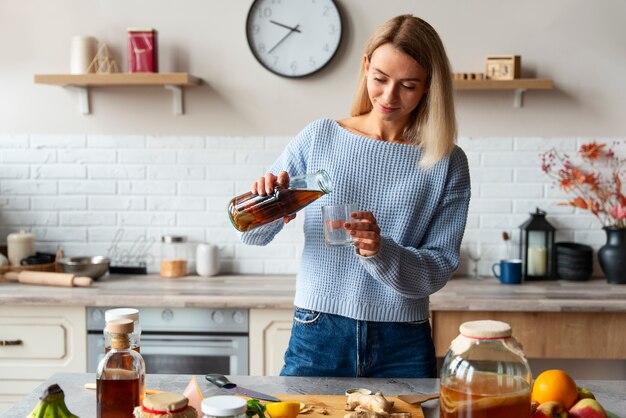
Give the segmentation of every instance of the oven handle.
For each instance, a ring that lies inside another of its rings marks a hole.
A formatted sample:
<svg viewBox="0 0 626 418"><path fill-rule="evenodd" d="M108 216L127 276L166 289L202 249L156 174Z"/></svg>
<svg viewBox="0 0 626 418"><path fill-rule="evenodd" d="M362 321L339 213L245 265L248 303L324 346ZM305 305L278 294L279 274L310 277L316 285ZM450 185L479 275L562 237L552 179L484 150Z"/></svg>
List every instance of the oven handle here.
<svg viewBox="0 0 626 418"><path fill-rule="evenodd" d="M231 347L235 341L245 341L248 337L240 336L187 336L165 335L144 335L142 334L140 338L140 346L155 346L168 343L185 344L191 346L205 346L209 344L216 347Z"/></svg>

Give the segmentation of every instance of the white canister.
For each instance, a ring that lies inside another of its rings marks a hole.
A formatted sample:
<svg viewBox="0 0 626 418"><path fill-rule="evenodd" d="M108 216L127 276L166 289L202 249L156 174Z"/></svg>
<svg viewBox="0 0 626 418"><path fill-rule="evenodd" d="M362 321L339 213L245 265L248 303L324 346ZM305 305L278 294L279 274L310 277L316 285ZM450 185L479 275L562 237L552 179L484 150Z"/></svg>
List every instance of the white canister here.
<svg viewBox="0 0 626 418"><path fill-rule="evenodd" d="M95 67L89 68L91 63L96 56L97 52L97 42L96 38L89 36L74 36L71 41L70 74L84 74L90 72L95 72Z"/></svg>
<svg viewBox="0 0 626 418"><path fill-rule="evenodd" d="M207 277L216 275L219 271L219 258L218 247L215 245L207 243L201 243L197 245L196 256L196 271L198 275Z"/></svg>
<svg viewBox="0 0 626 418"><path fill-rule="evenodd" d="M7 248L8 258L11 265L21 265L21 260L29 256L36 254L36 250L35 241L36 239L34 234L23 231L9 234L7 237Z"/></svg>

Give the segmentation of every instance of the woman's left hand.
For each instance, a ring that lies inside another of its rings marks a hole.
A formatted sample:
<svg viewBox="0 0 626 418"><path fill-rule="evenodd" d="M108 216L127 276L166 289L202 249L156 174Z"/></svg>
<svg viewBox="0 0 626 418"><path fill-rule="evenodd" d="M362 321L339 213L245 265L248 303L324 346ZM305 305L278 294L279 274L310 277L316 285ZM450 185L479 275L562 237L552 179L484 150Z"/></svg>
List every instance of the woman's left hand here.
<svg viewBox="0 0 626 418"><path fill-rule="evenodd" d="M372 212L368 211L358 211L351 214L352 218L358 221L346 222L343 227L349 232L353 240L354 247L358 249L360 255L365 256L374 256L379 252L381 239L380 238L380 229Z"/></svg>

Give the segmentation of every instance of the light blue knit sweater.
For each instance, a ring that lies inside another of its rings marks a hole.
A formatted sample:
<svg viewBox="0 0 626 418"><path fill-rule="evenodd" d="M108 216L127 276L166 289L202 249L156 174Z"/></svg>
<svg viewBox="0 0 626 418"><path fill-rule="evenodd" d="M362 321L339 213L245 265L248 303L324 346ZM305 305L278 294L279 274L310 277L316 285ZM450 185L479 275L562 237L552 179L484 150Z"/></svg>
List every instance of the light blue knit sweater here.
<svg viewBox="0 0 626 418"><path fill-rule="evenodd" d="M426 171L417 165L422 151L410 145L379 141L345 130L335 120L321 119L306 126L288 145L269 171L276 174L283 170L294 176L326 169L333 183L333 191L306 207L304 227L305 243L296 285L295 306L367 321L417 321L427 319L429 313L428 296L442 288L458 266L460 247L465 227L470 196L470 180L467 160L463 151L457 146L452 154ZM352 247L325 247L322 226L321 205L355 203L360 209L373 212L381 231L382 242L379 253L369 258L358 255ZM282 219L240 235L245 244L267 245L284 226Z"/></svg>

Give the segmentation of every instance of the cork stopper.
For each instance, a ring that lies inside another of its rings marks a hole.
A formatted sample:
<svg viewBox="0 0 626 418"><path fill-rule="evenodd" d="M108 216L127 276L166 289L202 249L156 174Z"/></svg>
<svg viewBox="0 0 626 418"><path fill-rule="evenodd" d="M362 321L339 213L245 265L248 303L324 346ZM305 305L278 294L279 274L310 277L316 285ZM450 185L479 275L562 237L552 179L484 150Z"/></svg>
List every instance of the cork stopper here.
<svg viewBox="0 0 626 418"><path fill-rule="evenodd" d="M480 339L495 339L511 337L512 333L511 326L507 323L499 321L487 320L480 320L462 323L459 329L462 336L469 338Z"/></svg>
<svg viewBox="0 0 626 418"><path fill-rule="evenodd" d="M106 328L109 333L114 334L128 334L134 332L134 324L133 320L129 319L116 319L106 323Z"/></svg>
<svg viewBox="0 0 626 418"><path fill-rule="evenodd" d="M143 406L149 410L163 412L170 412L180 410L186 408L188 404L188 400L184 395L170 392L162 392L154 394L145 397L143 401Z"/></svg>

